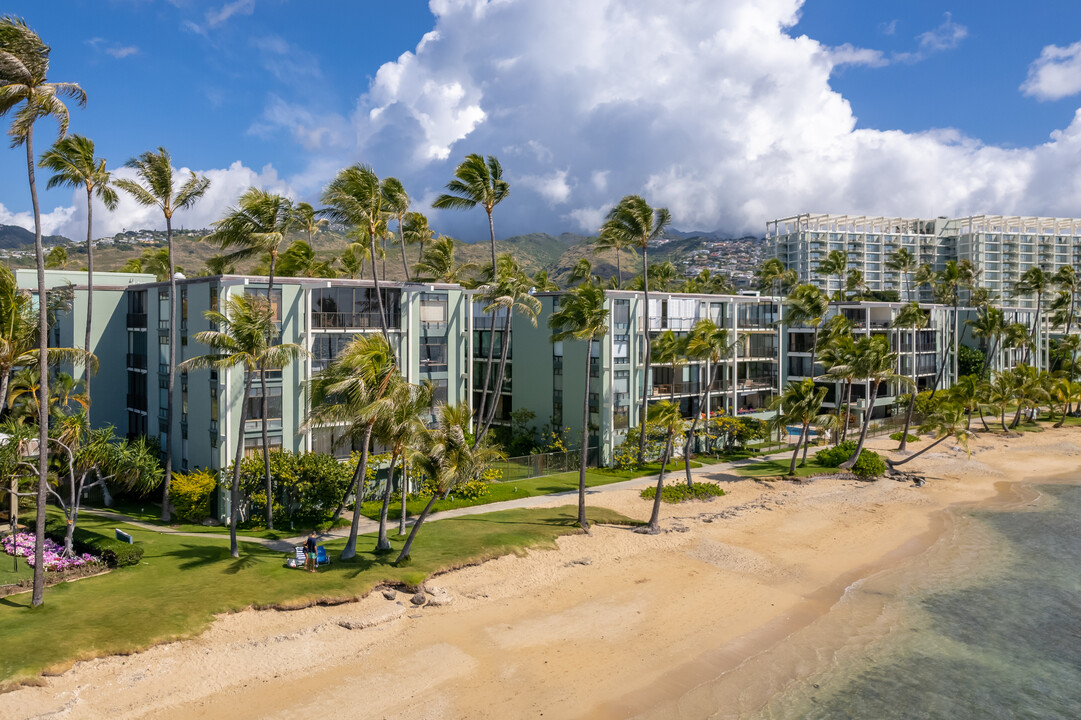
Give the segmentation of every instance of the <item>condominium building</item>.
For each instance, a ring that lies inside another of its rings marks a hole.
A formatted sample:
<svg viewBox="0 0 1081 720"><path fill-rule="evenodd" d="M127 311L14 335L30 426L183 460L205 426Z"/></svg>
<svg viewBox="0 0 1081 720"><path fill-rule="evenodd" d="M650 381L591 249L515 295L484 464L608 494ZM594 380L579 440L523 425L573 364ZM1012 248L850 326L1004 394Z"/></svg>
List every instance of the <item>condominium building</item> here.
<svg viewBox="0 0 1081 720"><path fill-rule="evenodd" d="M875 216L819 214L803 214L768 222L766 236L774 256L797 273L800 282L813 284L832 293L844 286L838 277L822 277L817 271L819 264L834 249L848 252L849 268L860 270L871 291L896 291L900 300L930 300L930 290L913 288L909 279L886 267L886 263L897 250L904 248L911 252L919 265L927 264L937 271L941 271L949 260L968 260L979 272L978 284L1010 304L1022 308L1035 308L1035 297L1015 294L1016 284L1027 269L1037 266L1051 274L1068 265L1081 266L1081 219L981 215L958 218L921 219Z"/></svg>

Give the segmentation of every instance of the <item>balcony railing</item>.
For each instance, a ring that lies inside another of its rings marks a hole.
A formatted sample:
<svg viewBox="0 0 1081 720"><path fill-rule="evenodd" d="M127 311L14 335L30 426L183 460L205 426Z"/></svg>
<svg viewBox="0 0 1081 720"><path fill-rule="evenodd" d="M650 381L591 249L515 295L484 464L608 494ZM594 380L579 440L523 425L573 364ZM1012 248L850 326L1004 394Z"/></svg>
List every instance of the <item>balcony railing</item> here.
<svg viewBox="0 0 1081 720"><path fill-rule="evenodd" d="M358 329L373 328L380 328L381 325L378 312L366 313L338 312L314 312L312 316L312 327L317 328L354 328ZM388 313L387 321L389 330L397 332L400 319Z"/></svg>
<svg viewBox="0 0 1081 720"><path fill-rule="evenodd" d="M700 384L696 382L694 383L678 383L656 384L652 385L650 394L654 397L660 397L673 395L696 394L700 392Z"/></svg>

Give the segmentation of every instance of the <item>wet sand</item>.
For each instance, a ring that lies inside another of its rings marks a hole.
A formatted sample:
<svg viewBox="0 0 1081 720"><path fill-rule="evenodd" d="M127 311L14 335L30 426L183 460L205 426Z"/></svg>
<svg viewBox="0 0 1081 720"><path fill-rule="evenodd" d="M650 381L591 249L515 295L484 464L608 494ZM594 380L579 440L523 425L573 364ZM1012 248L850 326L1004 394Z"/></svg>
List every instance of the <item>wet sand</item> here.
<svg viewBox="0 0 1081 720"><path fill-rule="evenodd" d="M0 696L0 717L143 718L331 718L710 717L724 703L731 703L734 717L760 706L784 665L755 663L832 611L849 589L886 568L917 562L951 527L945 508L999 498L1002 482L1075 471L1081 458L1081 430L1068 428L1007 439L983 436L973 441L971 458L947 441L906 466L930 478L923 488L892 480L873 482L821 478L802 483L720 479L729 494L712 502L664 506L663 535L646 537L622 528L597 527L592 534L560 538L557 550L510 556L434 578L427 585L444 589L454 601L446 606L412 609L405 594L388 601L378 591L356 604L287 612L245 612L220 617L207 632L191 640L159 646L135 655L83 661L56 678ZM632 490L590 496L591 501L643 519L651 507ZM893 446L884 438L870 446Z"/></svg>

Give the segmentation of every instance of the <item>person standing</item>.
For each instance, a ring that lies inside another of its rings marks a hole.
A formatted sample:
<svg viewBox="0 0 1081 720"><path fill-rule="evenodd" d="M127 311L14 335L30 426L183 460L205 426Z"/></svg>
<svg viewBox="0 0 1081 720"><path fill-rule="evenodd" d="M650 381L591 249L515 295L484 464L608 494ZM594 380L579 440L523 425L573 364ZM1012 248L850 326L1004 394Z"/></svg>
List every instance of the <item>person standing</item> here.
<svg viewBox="0 0 1081 720"><path fill-rule="evenodd" d="M305 542L305 550L306 556L305 567L310 572L316 572L317 568L317 555L316 532L314 528Z"/></svg>

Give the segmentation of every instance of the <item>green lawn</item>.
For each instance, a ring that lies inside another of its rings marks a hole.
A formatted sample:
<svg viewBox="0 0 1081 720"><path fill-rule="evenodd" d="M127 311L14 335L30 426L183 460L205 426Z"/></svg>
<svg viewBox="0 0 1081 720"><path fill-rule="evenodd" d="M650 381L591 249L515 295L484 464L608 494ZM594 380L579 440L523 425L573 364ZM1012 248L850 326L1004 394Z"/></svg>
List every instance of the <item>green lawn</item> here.
<svg viewBox="0 0 1081 720"><path fill-rule="evenodd" d="M621 469L617 468L601 468L594 471L598 474L612 478L609 482L614 482L659 474L661 467L660 462L650 462L638 468ZM666 473L685 472L685 461L680 460L668 462ZM701 463L691 460L690 465L691 469L701 467Z"/></svg>
<svg viewBox="0 0 1081 720"><path fill-rule="evenodd" d="M783 476L788 476L791 459L791 452L783 456L779 456L774 459L740 465L733 468L733 472L742 476L756 478L763 478ZM801 477L817 474L837 472L836 468L828 468L820 465L815 455L809 454L805 465L801 468L798 461L795 475Z"/></svg>
<svg viewBox="0 0 1081 720"><path fill-rule="evenodd" d="M241 559L230 559L227 545L216 538L182 537L126 527L146 551L142 562L137 566L46 589L45 606L31 610L29 592L0 598L0 633L6 650L0 654L0 684L34 676L47 668L61 666L81 658L134 651L158 643L200 633L217 614L253 606L301 606L323 598L358 598L380 582L400 582L415 585L434 572L536 547L552 548L556 537L575 532L576 505L556 508L512 510L440 521L422 529L414 545L412 563L400 569L390 564L404 540L392 535L393 555L372 554L373 538L365 535L360 542L362 552L352 562L335 561L315 575L284 566L285 555L251 544L241 544ZM605 523L634 523L622 515L602 508L589 508L590 521ZM115 522L85 517L80 526L111 535ZM332 558L336 558L345 540L327 543Z"/></svg>

